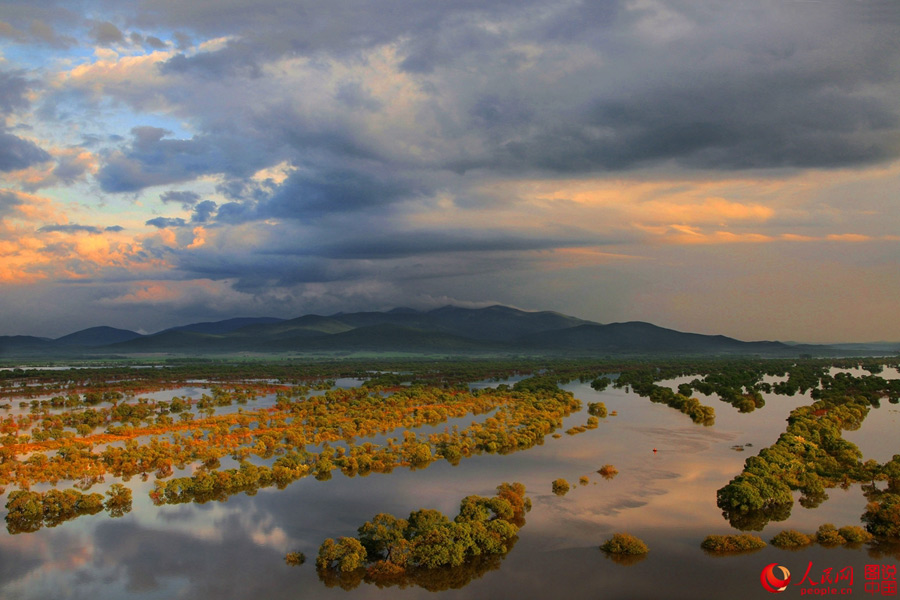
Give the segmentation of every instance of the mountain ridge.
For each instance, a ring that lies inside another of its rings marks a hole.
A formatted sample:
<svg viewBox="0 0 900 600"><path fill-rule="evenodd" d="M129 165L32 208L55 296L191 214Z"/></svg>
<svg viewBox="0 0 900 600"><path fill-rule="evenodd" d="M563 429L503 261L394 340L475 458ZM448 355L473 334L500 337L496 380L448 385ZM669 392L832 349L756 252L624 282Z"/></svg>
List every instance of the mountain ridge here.
<svg viewBox="0 0 900 600"><path fill-rule="evenodd" d="M502 305L472 308L447 305L426 311L400 307L386 311L341 312L330 315L307 314L291 319L268 317L241 317L182 325L146 335L127 330L104 326L88 328L54 339L31 336L0 336L0 357L39 356L145 355L150 354L179 355L249 353L256 354L378 352L397 352L411 354L506 354L602 356L613 355L752 355L797 356L801 354L835 355L841 346L796 345L773 341L742 341L722 335L711 335L677 331L641 321L602 324L552 311L526 311ZM863 353L868 350L865 344L845 345ZM884 352L891 344L878 344L871 352Z"/></svg>

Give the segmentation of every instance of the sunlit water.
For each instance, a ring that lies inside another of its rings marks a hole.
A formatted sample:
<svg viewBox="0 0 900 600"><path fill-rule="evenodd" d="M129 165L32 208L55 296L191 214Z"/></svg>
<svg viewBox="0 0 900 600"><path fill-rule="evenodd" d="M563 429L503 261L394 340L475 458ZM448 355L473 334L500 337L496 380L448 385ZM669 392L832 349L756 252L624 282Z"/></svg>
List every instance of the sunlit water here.
<svg viewBox="0 0 900 600"><path fill-rule="evenodd" d="M786 397L766 394L766 407L746 415L713 398L697 396L717 410L715 426L696 425L685 415L617 388L598 393L583 383L564 386L585 403L601 401L618 414L601 420L599 427L573 436L547 437L543 445L507 456L487 455L464 459L457 467L440 460L427 468L349 478L337 472L329 482L306 477L283 490L265 489L254 496L236 495L225 502L155 507L147 497L153 483L133 479L134 511L116 520L101 513L30 534L0 534L0 598L169 599L432 598L434 593L417 587L381 589L364 583L352 591L326 587L315 574L314 557L324 538L356 534L356 528L380 511L403 516L418 508L436 508L453 517L464 495L490 495L503 480L524 482L534 504L516 545L499 566L461 588L440 592L445 598L770 598L759 582L761 568L773 562L787 566L798 581L812 561L812 575L853 566L856 574L853 595L863 595L863 567L867 564L897 564L895 557L872 557L863 549L813 547L796 553L769 547L749 555L717 557L704 554L699 544L708 533L734 533L715 504L715 492L741 471L745 459L777 440L792 408L812 402L808 396ZM766 540L787 527L811 532L827 521L839 526L858 523L866 502L858 487L828 490L830 499L812 511L795 504L790 518L756 533ZM900 451L896 438L898 407L886 403L871 412L860 431L845 434L870 458L883 461ZM626 567L609 560L598 548L613 532L627 531L642 538L651 549L646 559ZM550 493L550 481L563 477L573 486L563 498ZM308 561L300 567L285 565L284 554L290 551L304 551ZM608 482L595 472L606 463L615 465L620 474ZM588 414L585 409L567 418L562 429L585 423ZM799 596L803 586L792 586L786 596ZM163 392L157 399L168 399L185 391ZM247 408L264 405L272 399L261 398ZM199 386L188 393L195 398L203 392ZM578 485L581 475L589 477L588 485Z"/></svg>

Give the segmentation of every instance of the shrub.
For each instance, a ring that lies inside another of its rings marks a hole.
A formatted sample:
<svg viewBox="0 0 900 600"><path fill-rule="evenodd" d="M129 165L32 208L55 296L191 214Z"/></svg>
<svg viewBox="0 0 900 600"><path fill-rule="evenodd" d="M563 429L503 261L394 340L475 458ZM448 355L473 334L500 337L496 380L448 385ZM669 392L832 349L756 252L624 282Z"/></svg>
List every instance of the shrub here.
<svg viewBox="0 0 900 600"><path fill-rule="evenodd" d="M792 529L782 531L769 541L774 546L783 549L795 549L804 547L809 545L816 541L814 537Z"/></svg>
<svg viewBox="0 0 900 600"><path fill-rule="evenodd" d="M293 566L297 566L301 565L305 563L306 559L305 555L301 552L289 552L285 557L285 561L287 565Z"/></svg>
<svg viewBox="0 0 900 600"><path fill-rule="evenodd" d="M616 476L619 473L615 466L610 464L604 464L597 472L605 479L610 480Z"/></svg>
<svg viewBox="0 0 900 600"><path fill-rule="evenodd" d="M845 539L847 543L863 543L871 541L874 537L873 535L866 531L862 527L854 526L846 526L839 529L838 530L839 535Z"/></svg>
<svg viewBox="0 0 900 600"><path fill-rule="evenodd" d="M732 553L756 550L765 547L766 543L762 539L755 535L749 534L740 534L736 535L710 535L705 538L701 544L702 548L710 552L721 553Z"/></svg>
<svg viewBox="0 0 900 600"><path fill-rule="evenodd" d="M847 540L841 536L833 524L828 523L820 526L815 535L816 541L823 546L832 546L845 544Z"/></svg>
<svg viewBox="0 0 900 600"><path fill-rule="evenodd" d="M606 406L602 401L597 403L588 403L588 411L589 415L601 418L606 418L607 414L608 414Z"/></svg>
<svg viewBox="0 0 900 600"><path fill-rule="evenodd" d="M605 552L612 554L637 555L646 554L649 550L646 544L638 538L628 533L616 533L599 548Z"/></svg>

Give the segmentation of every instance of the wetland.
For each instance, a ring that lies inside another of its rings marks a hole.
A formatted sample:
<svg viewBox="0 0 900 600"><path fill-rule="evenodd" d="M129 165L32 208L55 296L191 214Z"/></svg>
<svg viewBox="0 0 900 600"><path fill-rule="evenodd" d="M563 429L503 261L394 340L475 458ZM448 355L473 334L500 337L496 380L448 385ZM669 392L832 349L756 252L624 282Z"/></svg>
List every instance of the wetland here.
<svg viewBox="0 0 900 600"><path fill-rule="evenodd" d="M80 368L11 368L0 373L0 484L6 529L0 533L0 598L245 598L253 594L270 598L419 598L438 592L448 598L517 597L701 598L706 597L761 598L760 570L774 562L808 582L828 570L855 569L859 591L865 566L898 564L900 465L897 437L900 378L897 359L595 361L424 361L351 363L171 362L152 369L117 365ZM640 538L650 552L620 556L599 549L611 536L624 533ZM803 534L778 538L808 540L796 549L747 541L750 534L767 543L787 530Z"/></svg>

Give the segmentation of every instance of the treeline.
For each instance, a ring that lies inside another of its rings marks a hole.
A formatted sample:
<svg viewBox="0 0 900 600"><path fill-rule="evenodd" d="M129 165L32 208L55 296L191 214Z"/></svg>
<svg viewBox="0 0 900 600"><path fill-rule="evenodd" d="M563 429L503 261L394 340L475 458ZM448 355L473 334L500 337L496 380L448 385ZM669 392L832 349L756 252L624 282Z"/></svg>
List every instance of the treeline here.
<svg viewBox="0 0 900 600"><path fill-rule="evenodd" d="M284 455L277 458L271 468L243 462L239 468L216 471L202 470L194 475L157 482L151 497L156 504L167 504L221 500L237 492L252 493L263 487L284 486L297 479L311 475L320 480L329 479L335 469L348 476L388 473L398 467L424 468L433 461L442 459L456 465L463 458L486 453L504 454L526 449L543 442L546 435L561 427L564 418L580 408L580 402L569 393L555 389L536 393L487 389L450 395L460 400L479 401L468 410L477 415L495 409L492 415L482 422L475 422L461 430L455 426L442 432L420 437L413 431L404 431L402 441L391 437L384 446L371 443L355 444L363 422L354 422L356 435L347 437L342 429L336 433L344 445L332 447L326 439L320 452L308 452L298 443ZM421 399L426 390L402 390L384 400L387 406L380 407L377 402L364 411L375 424L390 422L380 418L376 411L390 411L392 400L395 406L407 406L405 401L414 398ZM446 407L430 409L420 405L413 410L400 411L416 419L413 423L439 423L447 419ZM334 413L324 412L313 420L320 435L327 420L336 418ZM334 410L348 409L347 402L341 402ZM459 417L468 413L464 411L453 413ZM280 451L284 448L270 437ZM360 394L357 401L365 402ZM434 391L440 396L446 392Z"/></svg>
<svg viewBox="0 0 900 600"><path fill-rule="evenodd" d="M896 483L900 465L893 460L882 466L872 460L863 462L860 449L842 437L842 430L858 430L872 406L885 397L892 398L896 390L895 382L872 376L857 378L844 374L833 377L824 373L819 375L819 387L812 392L819 400L810 405L797 408L790 413L787 429L773 445L760 451L758 455L747 459L742 472L717 492L717 504L732 524L740 529L760 530L771 520L782 520L789 516L793 501L792 490L801 491L800 504L809 508L817 506L827 498L826 489L840 485L846 487L853 483L864 483L887 479Z"/></svg>
<svg viewBox="0 0 900 600"><path fill-rule="evenodd" d="M30 533L45 527L53 527L82 515L93 515L105 510L113 518L122 516L132 510L132 494L130 489L120 484L112 484L106 494L106 499L99 493L85 494L74 489L59 490L53 489L43 493L21 490L11 492L8 496L6 521L9 534Z"/></svg>
<svg viewBox="0 0 900 600"><path fill-rule="evenodd" d="M715 412L713 408L702 404L695 398L690 397L679 392L677 393L668 387L656 385L655 381L660 379L659 372L647 369L624 373L617 378L614 385L618 388L630 387L638 395L649 398L652 402L664 404L689 416L693 422L709 426L713 425L715 420Z"/></svg>
<svg viewBox="0 0 900 600"><path fill-rule="evenodd" d="M188 411L178 413L179 419L154 420L152 424L108 426L106 432L78 438L66 436L38 441L9 434L0 448L0 486L12 483L25 490L35 483L65 481L99 481L106 473L123 478L152 473L163 480L175 470L199 461L211 469L218 468L217 461L227 455L240 462L254 455L266 460L311 445L344 441L348 449L325 450L322 459L333 459L333 467L350 473L421 464L440 457L453 462L480 452L503 453L531 447L543 441L545 435L560 427L564 418L581 407L579 400L555 387L534 391L491 389L467 391L412 386L390 393L378 388L335 389L313 398L282 392L273 408L197 418ZM483 423L476 422L463 430L455 428L420 439L389 440L385 447L355 446L354 440L443 422L468 415L478 415L493 412ZM18 460L18 455L31 453L25 460ZM166 407L170 412L177 399Z"/></svg>

